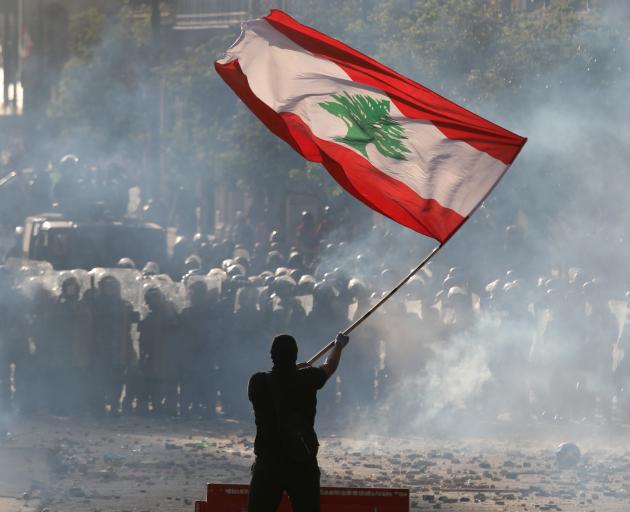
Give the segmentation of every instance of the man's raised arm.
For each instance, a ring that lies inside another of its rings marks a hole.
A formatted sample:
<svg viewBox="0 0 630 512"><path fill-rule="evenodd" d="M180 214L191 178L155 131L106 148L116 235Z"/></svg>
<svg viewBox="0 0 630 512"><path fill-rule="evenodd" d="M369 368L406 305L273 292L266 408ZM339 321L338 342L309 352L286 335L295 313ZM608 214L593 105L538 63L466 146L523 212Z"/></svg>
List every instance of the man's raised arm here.
<svg viewBox="0 0 630 512"><path fill-rule="evenodd" d="M320 367L325 373L327 378L329 378L333 375L337 368L339 364L341 356L342 351L345 347L349 341L349 336L339 333L336 338L332 349L326 359L324 363Z"/></svg>

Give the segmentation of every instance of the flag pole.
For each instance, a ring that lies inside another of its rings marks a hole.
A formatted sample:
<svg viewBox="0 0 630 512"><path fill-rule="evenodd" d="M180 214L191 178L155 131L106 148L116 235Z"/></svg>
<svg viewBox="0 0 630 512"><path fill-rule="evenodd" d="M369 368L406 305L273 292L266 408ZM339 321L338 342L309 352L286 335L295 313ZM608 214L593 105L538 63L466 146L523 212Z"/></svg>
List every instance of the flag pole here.
<svg viewBox="0 0 630 512"><path fill-rule="evenodd" d="M341 334L348 335L356 328L366 320L401 288L418 272L436 255L445 244L445 241L436 247L392 289L367 311L343 331ZM332 341L324 347L316 354L309 359L306 363L307 365L311 365L330 350L336 342Z"/></svg>

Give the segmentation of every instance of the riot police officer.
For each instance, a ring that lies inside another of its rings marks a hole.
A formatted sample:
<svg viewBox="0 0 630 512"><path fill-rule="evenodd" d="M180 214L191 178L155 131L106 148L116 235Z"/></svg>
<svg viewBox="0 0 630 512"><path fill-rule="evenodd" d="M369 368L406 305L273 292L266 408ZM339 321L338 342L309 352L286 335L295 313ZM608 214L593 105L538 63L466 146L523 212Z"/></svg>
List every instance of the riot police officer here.
<svg viewBox="0 0 630 512"><path fill-rule="evenodd" d="M216 400L216 367L214 359L214 342L216 338L212 316L209 312L210 304L210 298L206 283L198 277L188 282L187 291L190 305L182 310L181 315L179 343L181 354L181 414L187 414L193 412L202 411L213 417L215 412Z"/></svg>
<svg viewBox="0 0 630 512"><path fill-rule="evenodd" d="M91 341L91 310L80 298L80 284L76 277L69 275L62 275L60 279L61 287L61 293L55 302L52 314L51 330L47 339L41 348L45 355L45 360L48 367L48 383L47 390L49 394L48 403L52 411L61 414L69 414L83 409L86 404L87 397L83 384L87 370L89 349Z"/></svg>
<svg viewBox="0 0 630 512"><path fill-rule="evenodd" d="M177 360L178 356L176 332L179 320L174 305L168 301L160 289L154 286L149 286L145 292L145 301L149 311L145 318L140 321L138 328L140 336L139 340L140 350L140 369L144 386L144 391L139 402L139 407L143 408L147 406L150 397L154 412L165 412L171 415L177 415L177 390L178 384L177 371L179 366Z"/></svg>
<svg viewBox="0 0 630 512"><path fill-rule="evenodd" d="M93 392L93 405L97 411L102 411L104 406L109 406L112 413L116 413L119 408L122 388L125 383L128 367L134 364L137 356L133 348L131 333L132 324L139 322L139 315L130 302L122 298L120 282L114 276L106 275L98 282L98 289L93 300L93 343L90 360L90 375L94 379Z"/></svg>

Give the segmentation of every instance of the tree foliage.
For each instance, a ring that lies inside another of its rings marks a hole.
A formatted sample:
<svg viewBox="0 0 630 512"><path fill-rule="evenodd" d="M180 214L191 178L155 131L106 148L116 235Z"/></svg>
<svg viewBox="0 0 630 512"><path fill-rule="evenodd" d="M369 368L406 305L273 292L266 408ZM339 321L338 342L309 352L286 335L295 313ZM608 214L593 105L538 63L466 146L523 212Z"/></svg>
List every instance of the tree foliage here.
<svg viewBox="0 0 630 512"><path fill-rule="evenodd" d="M70 57L63 70L60 82L49 106L49 115L55 134L67 150L80 153L93 158L115 158L118 154L126 157L141 154L147 138L146 97L147 83L151 75L146 63L147 45L139 38L136 22L124 8L113 20L96 9L88 9L70 20Z"/></svg>
<svg viewBox="0 0 630 512"><path fill-rule="evenodd" d="M622 87L626 52L610 50L628 45L627 34L596 9L584 13L576 10L576 0L553 0L549 7L532 12L505 9L505 3L492 0L385 0L378 2L351 0L341 3L330 0L304 0L293 14L301 21L346 42L451 99L516 129L524 112L558 94L576 80L591 87ZM125 6L117 18L108 20L99 11L87 10L71 22L72 57L65 67L61 83L50 113L58 132L107 151L123 149L129 154L141 152L148 134L146 83L162 83L164 110L162 145L167 183L179 184L207 178L226 182L257 192L270 187L287 188L304 184L331 187L327 174L313 172L313 166L300 160L289 147L268 132L216 75L212 63L237 35L237 31L209 33L206 43L186 51L174 60L164 60L158 70L147 66L148 19L131 16ZM380 123L359 123L347 104L343 118L372 138L369 132Z"/></svg>

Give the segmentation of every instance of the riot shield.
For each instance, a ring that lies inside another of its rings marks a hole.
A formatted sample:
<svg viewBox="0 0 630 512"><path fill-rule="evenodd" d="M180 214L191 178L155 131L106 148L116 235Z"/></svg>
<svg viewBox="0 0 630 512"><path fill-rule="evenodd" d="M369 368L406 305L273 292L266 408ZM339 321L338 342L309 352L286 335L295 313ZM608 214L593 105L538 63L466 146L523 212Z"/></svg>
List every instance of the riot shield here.
<svg viewBox="0 0 630 512"><path fill-rule="evenodd" d="M40 275L20 275L16 281L16 289L25 297L30 300L36 299L37 295L41 293L45 294L50 298L57 297L59 293L58 278L58 273L54 271L52 273Z"/></svg>
<svg viewBox="0 0 630 512"><path fill-rule="evenodd" d="M179 313L187 304L186 288L184 284L180 282L174 282L167 274L157 274L159 275L145 276L143 278L143 288L145 291L149 288L158 288L168 302L173 304Z"/></svg>
<svg viewBox="0 0 630 512"><path fill-rule="evenodd" d="M136 311L141 311L144 303L142 275L140 271L135 269L113 268L94 268L88 273L90 277L90 287L94 289L98 288L99 282L106 276L111 276L117 279L120 284L121 292L121 297L125 300L131 303Z"/></svg>
<svg viewBox="0 0 630 512"><path fill-rule="evenodd" d="M192 276L188 279L186 284L186 288L189 288L193 283L198 282L202 282L205 284L209 294L214 294L217 298L221 295L223 283L225 280L221 273L220 269L212 269L208 275L196 275ZM213 270L220 270L216 273L213 273Z"/></svg>
<svg viewBox="0 0 630 512"><path fill-rule="evenodd" d="M260 288L250 284L251 285L242 286L236 290L235 299L235 311L239 311L245 303L252 304L258 304L259 299L260 295Z"/></svg>

